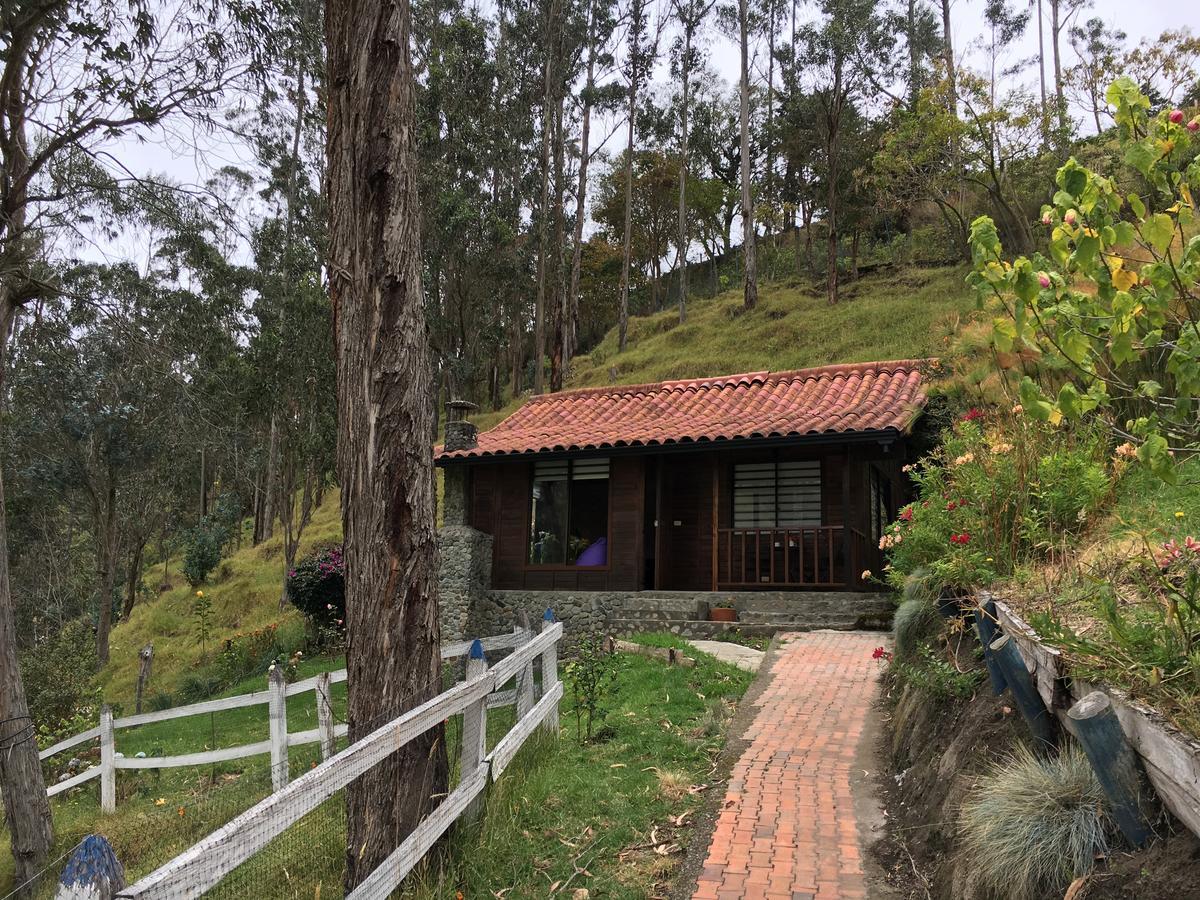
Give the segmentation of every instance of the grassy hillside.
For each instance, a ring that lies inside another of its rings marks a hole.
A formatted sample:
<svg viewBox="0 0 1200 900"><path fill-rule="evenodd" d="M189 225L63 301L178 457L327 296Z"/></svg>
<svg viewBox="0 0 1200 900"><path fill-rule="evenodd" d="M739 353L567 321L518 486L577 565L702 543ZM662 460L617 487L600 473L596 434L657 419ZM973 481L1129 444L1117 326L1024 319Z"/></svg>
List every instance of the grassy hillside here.
<svg viewBox="0 0 1200 900"><path fill-rule="evenodd" d="M842 303L830 308L819 285L794 279L761 284L759 307L749 313L743 310L740 289L691 303L687 322L680 326L676 309L630 320L627 351L618 353L615 328L590 354L576 358L569 388L609 384L612 369L619 384L764 370L781 370L833 363L917 357L942 354L974 305L960 267L892 271L871 275L845 287ZM149 641L156 645L152 691L177 691L180 684L225 638L277 624L283 643L299 647L301 622L294 610L280 610L281 542L278 537L258 547L244 546L222 563L203 590L213 604L208 645L201 640L201 625L193 610L195 594L180 575L178 559L168 561L165 591L162 565L153 566L145 575L146 584L156 593L156 600L137 606L129 620L113 629L110 665L99 676L107 700L132 705L139 649ZM339 498L331 491L305 534L301 554L316 544L340 540ZM476 417L480 428L489 428L520 406L522 396L501 410Z"/></svg>
<svg viewBox="0 0 1200 900"><path fill-rule="evenodd" d="M155 600L136 605L129 619L118 624L111 633L110 662L98 676L106 701L121 703L132 713L140 647L152 642L155 650L150 693L178 690L181 680L204 660L213 656L224 639L276 625L284 642L299 647L303 629L301 617L291 607L280 609L279 601L282 584L282 541L278 535L254 548L246 535L241 549L222 561L202 589L212 604L207 642L199 618L194 612L195 592L181 575L178 557L150 567L143 580L157 595ZM336 491L327 492L302 538L301 556L316 544L341 541L340 505Z"/></svg>
<svg viewBox="0 0 1200 900"><path fill-rule="evenodd" d="M614 328L591 353L575 358L567 388L639 383L765 370L785 370L826 364L921 357L943 353L951 336L974 307L974 299L964 282L967 269L961 267L891 270L865 277L845 287L840 304L829 307L821 284L793 279L761 284L758 308L744 312L740 288L690 303L687 322L680 325L676 308L630 319L626 352L618 352L618 334ZM517 408L524 398L519 398L498 411L475 416L481 430L493 426Z"/></svg>

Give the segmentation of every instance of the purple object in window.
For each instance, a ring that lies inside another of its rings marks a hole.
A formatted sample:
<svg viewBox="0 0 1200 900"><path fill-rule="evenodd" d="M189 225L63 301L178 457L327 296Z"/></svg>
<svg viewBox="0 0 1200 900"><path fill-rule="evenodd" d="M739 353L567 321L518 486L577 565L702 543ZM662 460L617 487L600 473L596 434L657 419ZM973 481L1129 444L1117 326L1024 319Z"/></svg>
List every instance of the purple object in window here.
<svg viewBox="0 0 1200 900"><path fill-rule="evenodd" d="M577 566L601 566L607 564L607 539L602 537L595 541L579 554L574 563Z"/></svg>

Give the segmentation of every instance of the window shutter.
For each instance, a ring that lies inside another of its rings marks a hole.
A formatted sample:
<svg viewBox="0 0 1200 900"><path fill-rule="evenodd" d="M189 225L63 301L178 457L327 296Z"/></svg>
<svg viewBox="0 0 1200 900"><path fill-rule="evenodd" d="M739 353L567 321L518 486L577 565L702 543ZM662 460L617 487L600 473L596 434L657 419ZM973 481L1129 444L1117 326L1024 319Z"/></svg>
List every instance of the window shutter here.
<svg viewBox="0 0 1200 900"><path fill-rule="evenodd" d="M799 461L735 464L733 478L733 527L754 529L763 528L812 526L821 524L821 465L819 460L804 460Z"/></svg>

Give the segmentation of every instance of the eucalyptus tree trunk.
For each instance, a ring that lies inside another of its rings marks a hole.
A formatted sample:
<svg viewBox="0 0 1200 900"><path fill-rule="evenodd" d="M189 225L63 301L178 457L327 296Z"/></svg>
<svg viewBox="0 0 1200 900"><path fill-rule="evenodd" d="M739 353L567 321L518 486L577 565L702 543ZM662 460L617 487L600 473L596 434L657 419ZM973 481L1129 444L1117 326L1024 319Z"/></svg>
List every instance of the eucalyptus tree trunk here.
<svg viewBox="0 0 1200 900"><path fill-rule="evenodd" d="M16 651L16 635L9 572L3 480L0 475L0 791L14 859L13 881L18 885L28 882L45 864L53 839L53 829L46 789ZM11 299L9 286L0 279L0 393L6 373L8 342L17 308Z"/></svg>
<svg viewBox="0 0 1200 900"><path fill-rule="evenodd" d="M580 145L580 156L572 253L572 263L565 318L566 338L563 349L563 366L567 368L576 349L584 220L586 212L586 202L592 96L595 78L596 41L594 0L588 4L588 58L583 100Z"/></svg>
<svg viewBox="0 0 1200 900"><path fill-rule="evenodd" d="M329 0L325 17L328 74L328 170L330 294L334 309L338 411L338 464L345 546L349 739L356 742L380 725L439 693L441 676L432 467L433 430L429 407L433 384L422 287L414 77L410 55L411 11L409 0ZM352 783L347 790L346 888L355 887L391 853L446 791L448 772L443 726L427 731Z"/></svg>
<svg viewBox="0 0 1200 900"><path fill-rule="evenodd" d="M687 13L688 19L684 23L684 41L681 65L681 115L679 191L678 208L679 274L679 322L686 322L687 280L687 252L688 244L686 195L688 156L688 125L692 39L695 25L692 15L694 0L689 0Z"/></svg>
<svg viewBox="0 0 1200 900"><path fill-rule="evenodd" d="M826 117L825 142L827 170L827 303L834 306L838 301L838 265L837 255L839 240L838 210L839 202L837 184L840 173L839 165L841 120L844 108L843 86L844 62L840 52L835 52L833 66L834 79L825 113Z"/></svg>
<svg viewBox="0 0 1200 900"><path fill-rule="evenodd" d="M1047 89L1045 71L1044 29L1042 6L1042 0L1036 0L1036 7L1038 42L1039 79L1040 87L1040 118L1041 134L1044 146L1049 143L1049 121L1047 111Z"/></svg>
<svg viewBox="0 0 1200 900"><path fill-rule="evenodd" d="M738 0L739 31L740 37L740 137L744 272L744 308L751 309L757 305L757 272L755 246L755 229L751 187L750 141L749 134L749 67L748 0Z"/></svg>
<svg viewBox="0 0 1200 900"><path fill-rule="evenodd" d="M109 644L112 621L112 602L116 576L118 545L118 530L116 518L116 481L111 471L108 471L106 486L93 488L93 508L95 549L97 569L97 618L96 641L97 665L103 667L109 661Z"/></svg>
<svg viewBox="0 0 1200 900"><path fill-rule="evenodd" d="M557 45L556 34L561 11L561 0L551 0L545 34L545 49L542 128L540 156L541 188L538 215L538 249L534 345L534 394L542 394L545 388L544 367L546 344L547 283L548 275L547 257L549 240L548 229L548 209L550 201L550 161L554 107L553 99L556 68L556 55L552 49Z"/></svg>
<svg viewBox="0 0 1200 900"><path fill-rule="evenodd" d="M555 391L561 390L567 373L564 362L568 328L568 304L563 277L563 256L565 237L564 199L565 191L564 113L565 99L565 90L557 86L554 140L554 174L555 192L554 215L554 234L550 261L552 270L547 274L551 282L554 314L554 345L551 356L551 389Z"/></svg>
<svg viewBox="0 0 1200 900"><path fill-rule="evenodd" d="M639 84L638 58L640 54L639 37L636 28L630 27L630 39L631 75L629 89L628 122L624 180L625 198L622 265L619 292L619 351L623 352L627 345L628 315L632 242L633 166L636 108ZM637 5L643 0L632 0Z"/></svg>

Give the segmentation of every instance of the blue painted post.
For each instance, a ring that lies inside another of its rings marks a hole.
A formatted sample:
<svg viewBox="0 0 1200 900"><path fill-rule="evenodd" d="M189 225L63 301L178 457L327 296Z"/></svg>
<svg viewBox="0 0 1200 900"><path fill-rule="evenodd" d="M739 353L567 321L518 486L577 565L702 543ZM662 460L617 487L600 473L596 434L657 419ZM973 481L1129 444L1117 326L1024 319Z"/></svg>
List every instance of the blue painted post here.
<svg viewBox="0 0 1200 900"><path fill-rule="evenodd" d="M989 644L994 654L1016 703L1031 730L1035 741L1034 750L1044 756L1054 751L1056 744L1056 734L1054 720L1042 701L1031 676L1014 642L1009 635L1004 635Z"/></svg>
<svg viewBox="0 0 1200 900"><path fill-rule="evenodd" d="M1003 672L991 648L991 644L999 636L997 626L998 622L995 601L990 598L975 608L974 615L978 635L983 648L983 654L994 695L1001 695L1007 686Z"/></svg>
<svg viewBox="0 0 1200 900"><path fill-rule="evenodd" d="M1143 847L1152 833L1147 823L1148 793L1143 788L1137 755L1129 745L1109 697L1100 691L1094 691L1072 705L1067 714L1074 724L1076 737L1086 753L1111 805L1114 817L1123 835L1135 847Z"/></svg>
<svg viewBox="0 0 1200 900"><path fill-rule="evenodd" d="M124 871L111 846L103 836L93 834L84 838L72 853L60 877L54 900L112 900L118 892L126 887Z"/></svg>
<svg viewBox="0 0 1200 900"><path fill-rule="evenodd" d="M553 689L559 680L557 664L558 654L557 642L546 648L541 655L541 673L543 694ZM559 704L555 701L548 710L542 725L543 729L552 736L557 737L559 733ZM547 608L541 624L541 630L545 631L555 624L555 618L552 609Z"/></svg>

